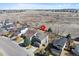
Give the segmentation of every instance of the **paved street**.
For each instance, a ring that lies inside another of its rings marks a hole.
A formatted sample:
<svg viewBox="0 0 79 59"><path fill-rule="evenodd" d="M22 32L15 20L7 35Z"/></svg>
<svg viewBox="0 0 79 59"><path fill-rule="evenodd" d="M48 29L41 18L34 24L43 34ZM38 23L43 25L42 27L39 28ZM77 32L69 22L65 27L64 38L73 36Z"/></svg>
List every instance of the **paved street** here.
<svg viewBox="0 0 79 59"><path fill-rule="evenodd" d="M7 56L7 55L12 56L22 56L33 55L32 51L31 53L32 50L31 49L27 49L27 50L24 48L19 46L16 42L12 41L8 38L2 37L0 37L0 47L1 51L0 49L1 53L3 50L4 53L3 54Z"/></svg>

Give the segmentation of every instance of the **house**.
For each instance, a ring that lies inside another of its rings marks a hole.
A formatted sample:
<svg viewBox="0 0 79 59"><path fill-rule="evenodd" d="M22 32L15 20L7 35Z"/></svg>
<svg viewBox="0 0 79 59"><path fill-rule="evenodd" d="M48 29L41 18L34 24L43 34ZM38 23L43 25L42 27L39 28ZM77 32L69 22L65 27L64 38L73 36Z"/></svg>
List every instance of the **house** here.
<svg viewBox="0 0 79 59"><path fill-rule="evenodd" d="M65 47L68 40L68 38L66 37L61 37L61 38L54 40L50 45L50 50L53 55L57 56L61 55L61 54Z"/></svg>
<svg viewBox="0 0 79 59"><path fill-rule="evenodd" d="M46 33L42 32L39 32L35 35L38 36L41 42L41 45L39 46L44 45L48 45L48 35Z"/></svg>
<svg viewBox="0 0 79 59"><path fill-rule="evenodd" d="M41 46L42 45L44 44L44 45L47 45L48 44L48 35L45 33L44 32L39 32L40 31L34 30L34 29L28 29L27 32L24 34L26 37L31 40L31 42L33 42L31 43L33 46L37 46L38 47L39 45ZM32 43L33 43L33 44Z"/></svg>
<svg viewBox="0 0 79 59"><path fill-rule="evenodd" d="M79 56L79 44L76 44L74 48L72 49L71 50L74 55Z"/></svg>
<svg viewBox="0 0 79 59"><path fill-rule="evenodd" d="M25 47L31 47L31 41L33 36L35 36L36 32L36 31L26 28L24 31L23 29L19 35L21 35L22 38L24 39L20 42L20 44L18 45ZM23 34L22 36L21 34Z"/></svg>
<svg viewBox="0 0 79 59"><path fill-rule="evenodd" d="M0 28L0 35L4 35L7 31L8 33L8 31L2 28Z"/></svg>
<svg viewBox="0 0 79 59"><path fill-rule="evenodd" d="M6 30L10 30L15 28L15 26L14 22L11 21L7 19L8 20L3 21L2 27L0 28L4 28Z"/></svg>

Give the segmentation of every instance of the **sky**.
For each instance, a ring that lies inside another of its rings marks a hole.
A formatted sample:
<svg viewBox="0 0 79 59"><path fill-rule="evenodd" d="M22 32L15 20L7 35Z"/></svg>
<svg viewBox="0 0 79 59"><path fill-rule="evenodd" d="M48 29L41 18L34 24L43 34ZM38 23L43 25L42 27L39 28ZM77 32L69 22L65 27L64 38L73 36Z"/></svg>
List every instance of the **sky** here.
<svg viewBox="0 0 79 59"><path fill-rule="evenodd" d="M11 9L79 9L79 3L0 3L0 10Z"/></svg>

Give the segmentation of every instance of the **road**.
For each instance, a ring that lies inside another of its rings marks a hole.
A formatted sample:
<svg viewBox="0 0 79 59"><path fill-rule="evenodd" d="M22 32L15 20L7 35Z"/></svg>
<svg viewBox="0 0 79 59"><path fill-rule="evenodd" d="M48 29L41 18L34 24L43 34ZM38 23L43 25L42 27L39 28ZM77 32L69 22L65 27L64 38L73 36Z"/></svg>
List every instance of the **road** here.
<svg viewBox="0 0 79 59"><path fill-rule="evenodd" d="M26 50L25 48L21 47L15 42L14 42L8 38L4 37L0 37L0 50L1 48L0 52L2 50L4 52L4 56L26 56L33 55L33 52L32 54L31 49Z"/></svg>

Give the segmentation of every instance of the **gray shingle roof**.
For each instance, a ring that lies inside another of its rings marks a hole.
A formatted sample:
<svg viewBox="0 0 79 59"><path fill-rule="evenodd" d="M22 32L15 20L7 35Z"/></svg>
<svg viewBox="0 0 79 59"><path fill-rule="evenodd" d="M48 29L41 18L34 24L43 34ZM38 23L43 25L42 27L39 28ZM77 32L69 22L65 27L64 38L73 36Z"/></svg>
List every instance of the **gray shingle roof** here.
<svg viewBox="0 0 79 59"><path fill-rule="evenodd" d="M79 56L79 44L77 44L73 50L72 48L72 52L77 55Z"/></svg>
<svg viewBox="0 0 79 59"><path fill-rule="evenodd" d="M62 48L63 48L65 44L68 39L66 37L62 37L58 39L57 39L52 42L52 48L51 46L50 50L53 55L59 56L61 54Z"/></svg>
<svg viewBox="0 0 79 59"><path fill-rule="evenodd" d="M60 49L62 49L67 40L67 38L63 37L59 39L54 41L53 44L55 46Z"/></svg>

